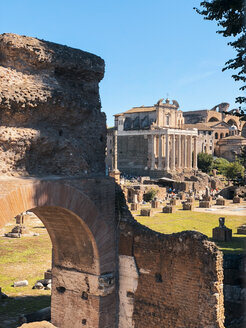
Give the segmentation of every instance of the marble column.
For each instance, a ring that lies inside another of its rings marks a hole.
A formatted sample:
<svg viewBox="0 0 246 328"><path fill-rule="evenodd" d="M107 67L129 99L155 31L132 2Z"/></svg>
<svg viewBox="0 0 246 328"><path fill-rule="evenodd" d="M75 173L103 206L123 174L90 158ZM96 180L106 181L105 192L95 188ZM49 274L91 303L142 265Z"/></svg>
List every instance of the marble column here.
<svg viewBox="0 0 246 328"><path fill-rule="evenodd" d="M180 169L182 165L182 160L181 153L182 155L181 135L178 135L178 152L177 156L178 154L177 159L177 168Z"/></svg>
<svg viewBox="0 0 246 328"><path fill-rule="evenodd" d="M187 144L186 135L184 135L183 138L183 142L184 146L183 151L183 157L184 161L183 168L187 168Z"/></svg>
<svg viewBox="0 0 246 328"><path fill-rule="evenodd" d="M191 169L192 169L192 136L189 136L188 139L188 168Z"/></svg>
<svg viewBox="0 0 246 328"><path fill-rule="evenodd" d="M175 136L173 133L172 138L172 146L171 161L171 170L175 170L175 156L176 158L175 153Z"/></svg>
<svg viewBox="0 0 246 328"><path fill-rule="evenodd" d="M155 169L155 136L153 135L151 135L151 168L150 166L151 170L153 170Z"/></svg>
<svg viewBox="0 0 246 328"><path fill-rule="evenodd" d="M165 170L168 171L169 171L170 167L169 166L169 137L167 133L165 139L166 145L166 149L165 164Z"/></svg>
<svg viewBox="0 0 246 328"><path fill-rule="evenodd" d="M158 150L158 170L162 170L162 135L159 135L158 138L158 147L159 145Z"/></svg>
<svg viewBox="0 0 246 328"><path fill-rule="evenodd" d="M194 140L194 145L193 160L193 169L197 170L197 138L195 135Z"/></svg>

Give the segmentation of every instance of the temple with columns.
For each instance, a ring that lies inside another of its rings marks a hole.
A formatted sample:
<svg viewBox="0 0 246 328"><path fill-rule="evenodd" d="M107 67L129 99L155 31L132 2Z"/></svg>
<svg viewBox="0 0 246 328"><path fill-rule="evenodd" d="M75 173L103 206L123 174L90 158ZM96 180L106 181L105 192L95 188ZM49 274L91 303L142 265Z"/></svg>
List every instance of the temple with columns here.
<svg viewBox="0 0 246 328"><path fill-rule="evenodd" d="M135 107L125 112L115 115L115 129L114 133L117 140L117 158L118 169L124 173L134 175L147 175L155 177L159 177L163 176L167 173L190 172L197 170L197 141L198 133L197 129L184 129L184 120L182 111L179 108L178 102L174 100L170 103L169 98L164 101L160 99L154 106L147 106Z"/></svg>

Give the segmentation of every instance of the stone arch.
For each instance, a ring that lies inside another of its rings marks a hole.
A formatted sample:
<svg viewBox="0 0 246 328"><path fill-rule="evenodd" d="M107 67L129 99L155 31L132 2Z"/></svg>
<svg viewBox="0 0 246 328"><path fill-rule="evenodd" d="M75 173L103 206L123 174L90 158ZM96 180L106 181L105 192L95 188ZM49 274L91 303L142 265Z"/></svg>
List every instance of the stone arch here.
<svg viewBox="0 0 246 328"><path fill-rule="evenodd" d="M14 179L14 187L10 181L0 183L0 226L4 225L12 218L18 214L27 210L33 211L42 221L47 229L51 239L53 248L52 265L52 290L51 309L52 323L56 326L65 328L80 327L83 319L91 327L113 327L115 319L114 282L116 260L115 229L107 220L87 195L79 189L64 182L46 181L33 181L24 183L21 179ZM23 183L16 186L19 180Z"/></svg>
<svg viewBox="0 0 246 328"><path fill-rule="evenodd" d="M211 117L208 122L219 122L219 119L215 117Z"/></svg>
<svg viewBox="0 0 246 328"><path fill-rule="evenodd" d="M230 118L226 123L231 126L234 125L238 128L238 124L237 123L234 119Z"/></svg>
<svg viewBox="0 0 246 328"><path fill-rule="evenodd" d="M244 123L244 125L242 127L241 135L246 138L246 123Z"/></svg>
<svg viewBox="0 0 246 328"><path fill-rule="evenodd" d="M215 135L215 139L218 139L218 133L216 131Z"/></svg>

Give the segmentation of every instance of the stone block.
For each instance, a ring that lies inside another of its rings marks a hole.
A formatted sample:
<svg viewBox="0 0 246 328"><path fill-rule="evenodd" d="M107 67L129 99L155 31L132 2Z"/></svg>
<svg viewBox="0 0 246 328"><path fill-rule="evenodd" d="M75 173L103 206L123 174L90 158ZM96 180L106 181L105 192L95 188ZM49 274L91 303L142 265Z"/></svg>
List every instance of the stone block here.
<svg viewBox="0 0 246 328"><path fill-rule="evenodd" d="M48 269L44 274L44 279L52 279L52 273L50 269Z"/></svg>
<svg viewBox="0 0 246 328"><path fill-rule="evenodd" d="M180 205L180 200L179 200L175 198L174 198L170 200L170 205L177 206L175 205Z"/></svg>
<svg viewBox="0 0 246 328"><path fill-rule="evenodd" d="M153 214L153 210L151 209L141 209L140 215L143 216L152 216Z"/></svg>
<svg viewBox="0 0 246 328"><path fill-rule="evenodd" d="M151 203L151 207L154 208L159 208L160 204L159 201L153 200Z"/></svg>
<svg viewBox="0 0 246 328"><path fill-rule="evenodd" d="M235 196L233 199L233 203L241 203L241 198L239 196Z"/></svg>
<svg viewBox="0 0 246 328"><path fill-rule="evenodd" d="M201 200L203 201L199 201L199 208L210 208L211 206L211 205L210 201L209 201Z"/></svg>
<svg viewBox="0 0 246 328"><path fill-rule="evenodd" d="M194 197L189 197L186 199L187 203L194 203L195 199L194 201Z"/></svg>
<svg viewBox="0 0 246 328"><path fill-rule="evenodd" d="M215 227L217 228L213 228L213 240L216 241L231 241L232 239L232 229L230 229L226 227Z"/></svg>
<svg viewBox="0 0 246 328"><path fill-rule="evenodd" d="M207 195L203 196L203 201L206 201L211 202L212 200L212 196L208 196Z"/></svg>
<svg viewBox="0 0 246 328"><path fill-rule="evenodd" d="M131 203L131 211L135 211L139 210L139 204L135 203Z"/></svg>
<svg viewBox="0 0 246 328"><path fill-rule="evenodd" d="M194 205L192 203L186 202L184 203L183 204L183 210L188 210L193 211L194 209Z"/></svg>
<svg viewBox="0 0 246 328"><path fill-rule="evenodd" d="M226 200L222 198L217 198L216 201L216 205L218 205L222 206L226 205Z"/></svg>
<svg viewBox="0 0 246 328"><path fill-rule="evenodd" d="M162 212L165 213L174 213L176 209L175 208L175 207L171 205L166 205L168 206L163 207Z"/></svg>
<svg viewBox="0 0 246 328"><path fill-rule="evenodd" d="M243 225L237 228L237 234L241 234L246 235L246 225Z"/></svg>

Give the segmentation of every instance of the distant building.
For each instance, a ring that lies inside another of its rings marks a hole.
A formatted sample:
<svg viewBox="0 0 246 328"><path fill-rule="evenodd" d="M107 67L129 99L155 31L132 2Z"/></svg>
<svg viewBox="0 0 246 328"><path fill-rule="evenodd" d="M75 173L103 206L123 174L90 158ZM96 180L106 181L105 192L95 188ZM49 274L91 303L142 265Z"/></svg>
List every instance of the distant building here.
<svg viewBox="0 0 246 328"><path fill-rule="evenodd" d="M152 106L147 106L135 107L123 113L115 114L115 125L118 135L118 169L123 172L135 175L163 176L166 172L180 172L197 170L197 141L198 133L196 128L192 129L184 129L184 119L182 111L179 108L177 101L173 101L172 105L167 98L164 104L162 99Z"/></svg>
<svg viewBox="0 0 246 328"><path fill-rule="evenodd" d="M217 156L222 157L228 160L229 161L234 161L236 158L239 153L240 155L240 151L242 147L246 147L246 138L240 135L240 132L234 124L230 128L229 136L223 138L218 141L217 146L216 153L217 151Z"/></svg>

